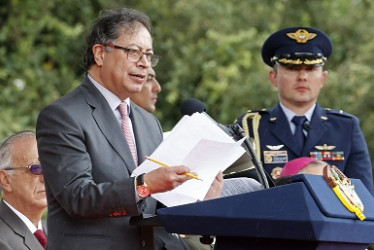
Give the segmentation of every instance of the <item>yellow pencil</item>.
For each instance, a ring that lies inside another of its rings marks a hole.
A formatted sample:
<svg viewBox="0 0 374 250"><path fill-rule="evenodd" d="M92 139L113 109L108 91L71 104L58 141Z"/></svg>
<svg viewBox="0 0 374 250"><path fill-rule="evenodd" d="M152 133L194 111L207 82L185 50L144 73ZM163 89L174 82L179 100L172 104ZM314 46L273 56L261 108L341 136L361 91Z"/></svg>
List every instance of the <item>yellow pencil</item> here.
<svg viewBox="0 0 374 250"><path fill-rule="evenodd" d="M145 158L153 162L165 167L169 168L170 166L164 163L150 157L146 156L145 157ZM185 173L185 175L195 179L198 180L203 180L197 177L197 176L190 173Z"/></svg>

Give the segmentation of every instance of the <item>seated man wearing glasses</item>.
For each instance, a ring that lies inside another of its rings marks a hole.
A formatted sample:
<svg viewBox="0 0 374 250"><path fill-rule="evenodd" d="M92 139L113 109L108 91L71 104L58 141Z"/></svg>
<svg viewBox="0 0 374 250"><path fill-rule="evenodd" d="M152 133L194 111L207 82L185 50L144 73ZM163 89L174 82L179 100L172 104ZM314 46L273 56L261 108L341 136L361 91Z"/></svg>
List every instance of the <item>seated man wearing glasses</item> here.
<svg viewBox="0 0 374 250"><path fill-rule="evenodd" d="M44 241L38 240L39 234L43 234L41 220L44 211L47 205L44 182L41 166L38 159L37 145L35 133L30 131L23 131L10 136L3 141L0 147L0 186L2 189L2 199L0 203L0 249L4 250L9 249L31 249L36 250L45 248L46 239L44 234Z"/></svg>

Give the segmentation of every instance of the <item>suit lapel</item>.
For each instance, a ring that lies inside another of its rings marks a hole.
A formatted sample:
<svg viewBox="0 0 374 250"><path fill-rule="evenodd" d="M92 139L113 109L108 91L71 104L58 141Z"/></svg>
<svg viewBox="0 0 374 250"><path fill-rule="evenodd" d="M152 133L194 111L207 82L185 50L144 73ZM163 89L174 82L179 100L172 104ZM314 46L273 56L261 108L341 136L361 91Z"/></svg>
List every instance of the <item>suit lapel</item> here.
<svg viewBox="0 0 374 250"><path fill-rule="evenodd" d="M286 117L279 104L279 102L270 112L270 118L274 124L274 128L272 130L273 135L281 141L285 146L291 150L297 155L299 150L296 147L295 140L291 132L288 121Z"/></svg>
<svg viewBox="0 0 374 250"><path fill-rule="evenodd" d="M324 123L325 120L327 120L327 115L325 110L323 109L317 104L317 105L313 114L310 126L303 151L303 154L307 154L305 153L310 152L317 143L324 135L327 131L327 127Z"/></svg>
<svg viewBox="0 0 374 250"><path fill-rule="evenodd" d="M111 109L109 105L105 99L100 92L86 77L83 82L81 86L83 87L83 92L86 98L87 104L91 106L92 110L92 116L100 130L109 143L114 149L122 160L126 166L130 173L135 169L135 164L132 158L131 153L120 126Z"/></svg>
<svg viewBox="0 0 374 250"><path fill-rule="evenodd" d="M159 124L157 119L154 116L132 102L130 106L131 110L130 117L133 124L133 128L136 144L138 156L138 160L139 164L143 162L145 158L143 157L146 155L150 155L159 145L162 142L163 138L161 125Z"/></svg>
<svg viewBox="0 0 374 250"><path fill-rule="evenodd" d="M43 249L39 243L36 238L31 232L20 218L1 200L0 207L0 214L2 218L5 222L14 232L16 234L23 238L24 240L25 245L31 249Z"/></svg>
<svg viewBox="0 0 374 250"><path fill-rule="evenodd" d="M275 126L272 131L273 135L281 141L288 148L298 155L298 150L294 141L294 138L289 127L289 124L287 119L279 104L270 111L270 119L276 118L273 122ZM317 104L314 112L313 113L309 131L307 136L303 150L301 155L307 155L324 135L326 133L327 129L323 121L327 118L326 111Z"/></svg>
<svg viewBox="0 0 374 250"><path fill-rule="evenodd" d="M140 131L140 127L142 126L141 122L139 119L138 108L132 101L130 106L131 110L130 117L132 122L134 135L136 144L138 158L138 162L139 166L144 160L144 156L147 154L144 151L145 148L143 144L143 140L142 131Z"/></svg>

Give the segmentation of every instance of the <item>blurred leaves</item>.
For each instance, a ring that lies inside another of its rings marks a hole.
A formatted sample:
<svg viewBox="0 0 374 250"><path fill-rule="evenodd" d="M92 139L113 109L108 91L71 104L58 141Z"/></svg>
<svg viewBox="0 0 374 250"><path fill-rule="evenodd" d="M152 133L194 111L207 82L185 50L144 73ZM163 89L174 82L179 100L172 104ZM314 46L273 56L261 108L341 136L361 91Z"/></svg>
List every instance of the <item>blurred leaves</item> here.
<svg viewBox="0 0 374 250"><path fill-rule="evenodd" d="M270 68L261 61L261 46L265 39L274 31L288 26L312 26L324 30L333 41L334 51L326 66L330 74L318 102L323 106L344 110L358 116L361 120L361 125L372 153L374 149L374 101L374 88L372 83L374 72L371 68L374 63L374 29L370 28L374 20L374 2L368 0L312 1L282 0L205 0L142 0L78 0L0 0L0 120L0 138L22 129L34 129L37 116L42 107L68 92L79 84L83 76L82 57L85 46L85 37L90 27L91 23L102 9L113 7L131 7L144 11L151 18L155 52L161 55L162 59L156 69L158 77L163 89L158 102L156 114L167 131L182 117L179 111L180 104L189 97L198 98L207 105L209 114L221 123L231 123L242 113L249 109L269 108L277 102L277 94L268 81L267 75Z"/></svg>

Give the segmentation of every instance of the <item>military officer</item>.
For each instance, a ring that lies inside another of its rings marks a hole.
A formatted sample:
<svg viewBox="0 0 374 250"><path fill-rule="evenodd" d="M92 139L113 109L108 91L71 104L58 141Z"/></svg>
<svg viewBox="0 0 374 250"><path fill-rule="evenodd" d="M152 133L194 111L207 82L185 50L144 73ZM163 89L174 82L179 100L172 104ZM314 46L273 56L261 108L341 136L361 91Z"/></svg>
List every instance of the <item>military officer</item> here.
<svg viewBox="0 0 374 250"><path fill-rule="evenodd" d="M339 168L347 177L360 179L372 194L373 192L373 182L372 167L366 142L359 126L358 118L340 110L327 109L320 107L317 101L319 94L325 83L328 73L322 68L332 53L332 44L329 38L323 31L309 27L293 27L280 30L271 35L264 43L262 49L262 57L264 62L272 68L268 74L268 78L272 85L277 88L279 101L275 106L268 110L249 111L238 118L237 122L254 141L254 148L265 169L274 179L278 178L283 166L290 160L304 156L310 157L324 161Z"/></svg>

